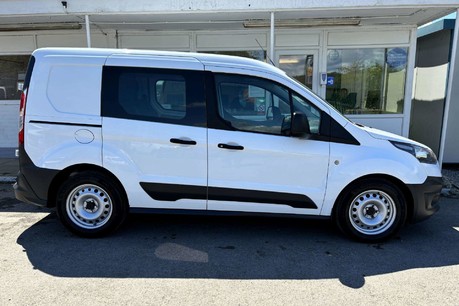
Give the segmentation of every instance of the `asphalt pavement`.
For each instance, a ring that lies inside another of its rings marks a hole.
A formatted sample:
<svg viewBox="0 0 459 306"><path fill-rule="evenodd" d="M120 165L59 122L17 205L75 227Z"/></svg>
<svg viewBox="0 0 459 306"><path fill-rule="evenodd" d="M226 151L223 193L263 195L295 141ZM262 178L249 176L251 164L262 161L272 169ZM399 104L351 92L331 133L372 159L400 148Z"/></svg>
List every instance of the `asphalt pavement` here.
<svg viewBox="0 0 459 306"><path fill-rule="evenodd" d="M15 181L15 178L19 169L18 159L15 155L15 148L0 148L0 183L11 183Z"/></svg>
<svg viewBox="0 0 459 306"><path fill-rule="evenodd" d="M274 218L201 217L195 216L131 215L126 224L113 235L99 239L84 239L73 235L60 224L54 211L25 204L15 200L11 184L0 184L0 305L342 305L351 303L355 305L459 305L459 199L441 198L441 211L426 221L405 227L398 236L384 243L374 244L357 243L344 237L329 222Z"/></svg>

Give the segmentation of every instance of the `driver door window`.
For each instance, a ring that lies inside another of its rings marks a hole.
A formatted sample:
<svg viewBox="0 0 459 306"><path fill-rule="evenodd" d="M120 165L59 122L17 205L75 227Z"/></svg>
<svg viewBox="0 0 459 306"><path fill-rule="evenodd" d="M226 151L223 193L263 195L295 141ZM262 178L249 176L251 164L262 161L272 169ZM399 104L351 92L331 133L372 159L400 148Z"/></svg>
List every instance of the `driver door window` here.
<svg viewBox="0 0 459 306"><path fill-rule="evenodd" d="M273 82L266 80L253 77L229 75L220 74L216 76L216 83L219 115L230 125L237 130L277 135L288 135L290 131L290 124L291 112L289 95L289 91L285 88Z"/></svg>
<svg viewBox="0 0 459 306"><path fill-rule="evenodd" d="M321 121L320 111L308 101L304 98L295 93L292 93L293 108L295 112L300 112L306 115L309 123L310 131L311 135L318 135L320 130L320 119Z"/></svg>

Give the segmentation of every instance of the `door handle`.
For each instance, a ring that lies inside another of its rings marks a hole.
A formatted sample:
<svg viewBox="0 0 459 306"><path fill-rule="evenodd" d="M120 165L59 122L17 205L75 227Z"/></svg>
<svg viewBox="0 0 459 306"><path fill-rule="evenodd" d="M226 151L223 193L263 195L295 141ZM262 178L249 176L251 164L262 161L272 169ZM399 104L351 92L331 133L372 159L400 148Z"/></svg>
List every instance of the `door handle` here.
<svg viewBox="0 0 459 306"><path fill-rule="evenodd" d="M218 148L224 149L237 150L244 150L244 147L240 145L232 145L220 143L218 144Z"/></svg>
<svg viewBox="0 0 459 306"><path fill-rule="evenodd" d="M170 141L172 143L179 144L192 145L196 145L197 143L196 141L192 140L188 140L176 138L171 138Z"/></svg>

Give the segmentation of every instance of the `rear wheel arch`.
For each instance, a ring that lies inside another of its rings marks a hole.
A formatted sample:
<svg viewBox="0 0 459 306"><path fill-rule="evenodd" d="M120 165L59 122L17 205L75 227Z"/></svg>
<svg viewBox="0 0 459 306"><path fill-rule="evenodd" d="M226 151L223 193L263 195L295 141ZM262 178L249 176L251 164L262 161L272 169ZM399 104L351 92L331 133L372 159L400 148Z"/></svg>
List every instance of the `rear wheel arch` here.
<svg viewBox="0 0 459 306"><path fill-rule="evenodd" d="M96 165L90 164L80 164L76 165L73 165L62 170L55 176L50 185L48 191L48 196L47 207L55 207L56 205L57 193L61 185L73 174L78 173L89 171L94 171L111 178L118 186L117 186L122 194L126 202L126 205L129 207L128 199L126 191L124 187L118 178L112 173L106 169L102 167Z"/></svg>

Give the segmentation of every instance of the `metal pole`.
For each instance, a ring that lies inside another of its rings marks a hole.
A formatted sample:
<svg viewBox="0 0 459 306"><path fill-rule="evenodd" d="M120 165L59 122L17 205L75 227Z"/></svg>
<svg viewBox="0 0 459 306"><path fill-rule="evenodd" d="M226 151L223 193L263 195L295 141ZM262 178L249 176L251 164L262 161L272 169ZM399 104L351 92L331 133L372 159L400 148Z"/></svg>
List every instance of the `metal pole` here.
<svg viewBox="0 0 459 306"><path fill-rule="evenodd" d="M86 30L87 46L89 48L91 48L91 40L90 29L89 16L87 15L85 15L85 24Z"/></svg>
<svg viewBox="0 0 459 306"><path fill-rule="evenodd" d="M270 52L269 56L274 63L275 58L274 60L274 31L275 29L274 12L271 12L271 16L270 31Z"/></svg>
<svg viewBox="0 0 459 306"><path fill-rule="evenodd" d="M459 24L458 20L459 14L459 9L457 9L457 16L456 18L452 45L451 56L450 55L451 60L449 66L448 79L446 95L444 112L443 119L440 144L439 157L439 161L441 168L443 162L445 142L446 142L446 136L448 121L450 106L452 98L452 88L457 81L458 80L454 80L454 73L456 68L456 61L458 49L459 31Z"/></svg>

